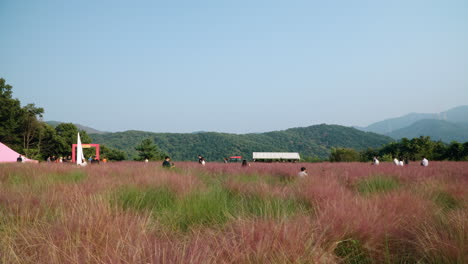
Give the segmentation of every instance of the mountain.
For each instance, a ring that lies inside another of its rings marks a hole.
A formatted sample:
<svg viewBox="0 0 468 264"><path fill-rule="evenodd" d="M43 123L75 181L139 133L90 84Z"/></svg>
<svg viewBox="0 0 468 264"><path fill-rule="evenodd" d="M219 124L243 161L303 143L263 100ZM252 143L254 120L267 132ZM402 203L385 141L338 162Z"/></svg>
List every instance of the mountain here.
<svg viewBox="0 0 468 264"><path fill-rule="evenodd" d="M468 105L453 108L449 110L439 113L411 113L400 117L388 119L374 123L366 127L358 128L364 131L372 132L382 134L388 134L392 132L412 125L417 122L421 120L429 119L436 120L442 120L455 123L468 123Z"/></svg>
<svg viewBox="0 0 468 264"><path fill-rule="evenodd" d="M386 135L396 139L400 139L404 137L408 138L412 138L422 136L430 136L431 139L436 141L440 140L444 142L448 143L452 141L464 142L468 142L468 123L458 123L450 122L443 120L428 119L424 119L416 122L409 126L391 132Z"/></svg>
<svg viewBox="0 0 468 264"><path fill-rule="evenodd" d="M136 156L135 146L147 137L153 139L160 149L167 153L175 160L195 160L198 154L202 155L209 161L219 160L232 155L241 155L250 160L252 152L298 152L304 157L310 157L327 158L332 147L345 147L360 150L370 147L376 148L392 141L389 137L342 126L321 124L302 128L293 128L285 130L262 133L240 134L219 133L215 132L181 133L157 133L138 131L130 131L101 134L91 134L94 143L102 144L125 151L130 158Z"/></svg>
<svg viewBox="0 0 468 264"><path fill-rule="evenodd" d="M74 124L79 130L83 130L87 132L89 134L103 134L108 132L106 132L100 131L96 129L86 126L74 123ZM47 121L45 122L53 127L55 127L61 123L65 123L64 122L56 121Z"/></svg>

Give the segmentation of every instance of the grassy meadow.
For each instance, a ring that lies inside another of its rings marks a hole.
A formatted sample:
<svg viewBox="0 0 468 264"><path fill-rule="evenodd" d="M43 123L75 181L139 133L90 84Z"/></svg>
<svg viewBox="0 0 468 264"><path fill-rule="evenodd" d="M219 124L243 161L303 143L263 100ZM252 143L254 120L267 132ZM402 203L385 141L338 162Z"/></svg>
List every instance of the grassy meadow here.
<svg viewBox="0 0 468 264"><path fill-rule="evenodd" d="M120 162L103 164L80 168L67 164L0 164L0 263L257 263L467 263L468 241L468 162L431 162L429 167L422 167L415 163L400 168L386 163L377 166L361 163L322 163L306 164L294 163L253 164L245 169L238 164L209 163L203 167L197 163L179 162L174 169L162 169L159 163ZM297 180L295 175L303 165L308 168L309 177Z"/></svg>

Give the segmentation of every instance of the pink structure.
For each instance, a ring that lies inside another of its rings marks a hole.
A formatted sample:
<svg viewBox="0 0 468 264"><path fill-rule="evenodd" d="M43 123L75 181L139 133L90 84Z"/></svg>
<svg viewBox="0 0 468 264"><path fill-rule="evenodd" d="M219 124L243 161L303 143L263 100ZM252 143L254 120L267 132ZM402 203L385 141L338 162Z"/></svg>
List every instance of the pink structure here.
<svg viewBox="0 0 468 264"><path fill-rule="evenodd" d="M0 163L7 162L16 162L17 158L19 157L19 153L16 152L4 144L0 142ZM22 157L25 163L26 162L31 162L38 163L38 161L29 159L23 156Z"/></svg>
<svg viewBox="0 0 468 264"><path fill-rule="evenodd" d="M99 144L82 144L83 149L84 148L88 148L95 147L96 151L95 157L99 160L100 146ZM76 152L77 144L72 144L72 161L75 162L76 162Z"/></svg>

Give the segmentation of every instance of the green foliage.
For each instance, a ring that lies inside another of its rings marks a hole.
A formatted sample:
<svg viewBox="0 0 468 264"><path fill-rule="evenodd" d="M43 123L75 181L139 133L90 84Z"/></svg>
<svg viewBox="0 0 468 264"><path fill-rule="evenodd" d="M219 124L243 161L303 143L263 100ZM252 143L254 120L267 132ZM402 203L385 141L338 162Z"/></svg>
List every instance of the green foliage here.
<svg viewBox="0 0 468 264"><path fill-rule="evenodd" d="M378 150L373 149L371 148L367 148L367 149L362 151L359 153L360 157L360 161L365 162L367 162L373 160L373 157L378 157L379 155ZM382 161L381 158L380 160Z"/></svg>
<svg viewBox="0 0 468 264"><path fill-rule="evenodd" d="M190 227L199 225L208 226L224 224L228 219L233 209L234 204L227 192L219 188L215 188L205 192L194 192L183 198L179 203L175 211L175 222L178 228L185 231Z"/></svg>
<svg viewBox="0 0 468 264"><path fill-rule="evenodd" d="M36 146L40 147L40 139L38 142L38 138L40 137L39 133L41 132L41 123L38 119L38 117L42 117L43 112L44 114L44 109L36 107L34 104L29 104L22 108L22 129L23 147L26 154L29 152L31 147ZM39 154L39 149L35 149L37 150L33 152L35 154L30 153L29 157L35 156Z"/></svg>
<svg viewBox="0 0 468 264"><path fill-rule="evenodd" d="M17 151L21 152L22 148L22 128L23 110L18 99L12 99L12 86L7 84L4 78L0 78L0 142L7 144L13 149Z"/></svg>
<svg viewBox="0 0 468 264"><path fill-rule="evenodd" d="M176 198L174 193L167 188L164 187L160 188L151 188L143 189L135 187L127 187L118 191L116 196L116 200L114 201L121 205L124 209L145 210L150 210L155 212L159 212L161 210L174 207L175 200Z"/></svg>
<svg viewBox="0 0 468 264"><path fill-rule="evenodd" d="M360 156L358 152L356 150L347 148L333 148L332 147L331 152L329 159L332 162L351 162L358 161L360 160Z"/></svg>
<svg viewBox="0 0 468 264"><path fill-rule="evenodd" d="M123 209L144 210L149 212L162 223L176 230L186 231L195 226L205 226L222 225L232 218L241 216L252 217L273 218L280 219L299 212L304 212L309 209L309 205L294 199L288 199L272 197L263 197L256 195L250 195L234 194L218 185L215 185L205 191L197 190L178 198L173 192L166 187L152 188L145 188L129 187L118 190L112 201L118 203Z"/></svg>
<svg viewBox="0 0 468 264"><path fill-rule="evenodd" d="M109 160L117 161L121 161L126 159L126 155L125 152L112 148L108 147L104 145L100 145L100 156L101 158L105 158Z"/></svg>
<svg viewBox="0 0 468 264"><path fill-rule="evenodd" d="M455 142L451 142L447 149L446 154L447 152L447 157L451 160L453 160L458 161L463 159L464 158L463 155L464 152L463 145L459 143L454 141Z"/></svg>
<svg viewBox="0 0 468 264"><path fill-rule="evenodd" d="M77 170L73 170L66 173L53 173L49 174L45 177L37 178L25 176L24 175L14 174L9 175L7 183L11 185L29 185L37 188L42 189L47 185L54 183L77 183L85 180L87 175L83 171Z"/></svg>
<svg viewBox="0 0 468 264"><path fill-rule="evenodd" d="M77 183L85 180L86 178L86 174L82 171L76 170L65 174L51 174L49 177L49 178L52 182L63 183Z"/></svg>
<svg viewBox="0 0 468 264"><path fill-rule="evenodd" d="M440 190L434 193L433 198L434 202L443 209L446 210L451 210L459 208L461 208L461 202L459 201L455 198L448 192Z"/></svg>
<svg viewBox="0 0 468 264"><path fill-rule="evenodd" d="M151 160L161 160L164 158L165 154L161 152L157 146L154 143L152 139L146 138L148 139L145 139L138 145L134 148L139 152L138 157L134 159L137 160L141 161L146 159Z"/></svg>
<svg viewBox="0 0 468 264"><path fill-rule="evenodd" d="M371 259L369 255L363 247L359 240L351 239L345 239L347 240L339 241L334 251L335 255L342 259L343 263L350 264L363 264L372 263Z"/></svg>
<svg viewBox="0 0 468 264"><path fill-rule="evenodd" d="M400 184L395 178L386 176L378 175L369 178L363 179L358 182L357 181L356 187L357 191L362 194L370 194L390 191L396 189L400 186Z"/></svg>
<svg viewBox="0 0 468 264"><path fill-rule="evenodd" d="M403 138L398 142L389 143L378 150L378 156L382 157L383 155L400 157L415 161L416 160L421 160L424 156L430 160L453 160L457 161L462 160L468 160L468 142L462 144L455 141L448 145L440 141L431 141L429 137L422 136L420 137L411 139ZM362 153L361 160L369 160L367 153Z"/></svg>
<svg viewBox="0 0 468 264"><path fill-rule="evenodd" d="M325 160L316 156L302 156L301 159L302 162L309 162L313 163L318 162L322 162Z"/></svg>
<svg viewBox="0 0 468 264"><path fill-rule="evenodd" d="M77 141L77 137L78 131L80 134L81 142L85 144L93 142L85 130L78 130L78 128L72 123L61 123L55 127L55 130L58 136L62 137L64 141L65 145L65 149L70 149L71 151L71 145L76 143Z"/></svg>
<svg viewBox="0 0 468 264"><path fill-rule="evenodd" d="M61 136L57 135L56 130L52 127L46 123L42 123L40 135L40 142L41 140L40 148L40 152L43 160L50 156L57 156L61 154L65 151L65 145L66 145L65 141Z"/></svg>

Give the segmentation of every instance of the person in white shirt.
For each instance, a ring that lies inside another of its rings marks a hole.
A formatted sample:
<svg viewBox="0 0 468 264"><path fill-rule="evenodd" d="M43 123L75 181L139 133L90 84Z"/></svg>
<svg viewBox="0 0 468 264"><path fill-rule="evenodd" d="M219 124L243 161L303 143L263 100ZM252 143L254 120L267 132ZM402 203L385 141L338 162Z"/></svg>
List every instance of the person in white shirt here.
<svg viewBox="0 0 468 264"><path fill-rule="evenodd" d="M399 160L395 157L394 156L393 163L397 166L399 166Z"/></svg>
<svg viewBox="0 0 468 264"><path fill-rule="evenodd" d="M425 159L427 158L423 156L423 158L421 162L421 165L425 167L427 167L429 163L427 159Z"/></svg>
<svg viewBox="0 0 468 264"><path fill-rule="evenodd" d="M373 159L373 163L371 164L375 165L379 165L380 162L379 161L377 158L377 157L374 156Z"/></svg>
<svg viewBox="0 0 468 264"><path fill-rule="evenodd" d="M78 165L83 167L87 166L87 163L85 159L82 159L82 163Z"/></svg>
<svg viewBox="0 0 468 264"><path fill-rule="evenodd" d="M304 177L308 176L307 171L305 167L302 167L301 170L297 175L299 178L306 178Z"/></svg>

